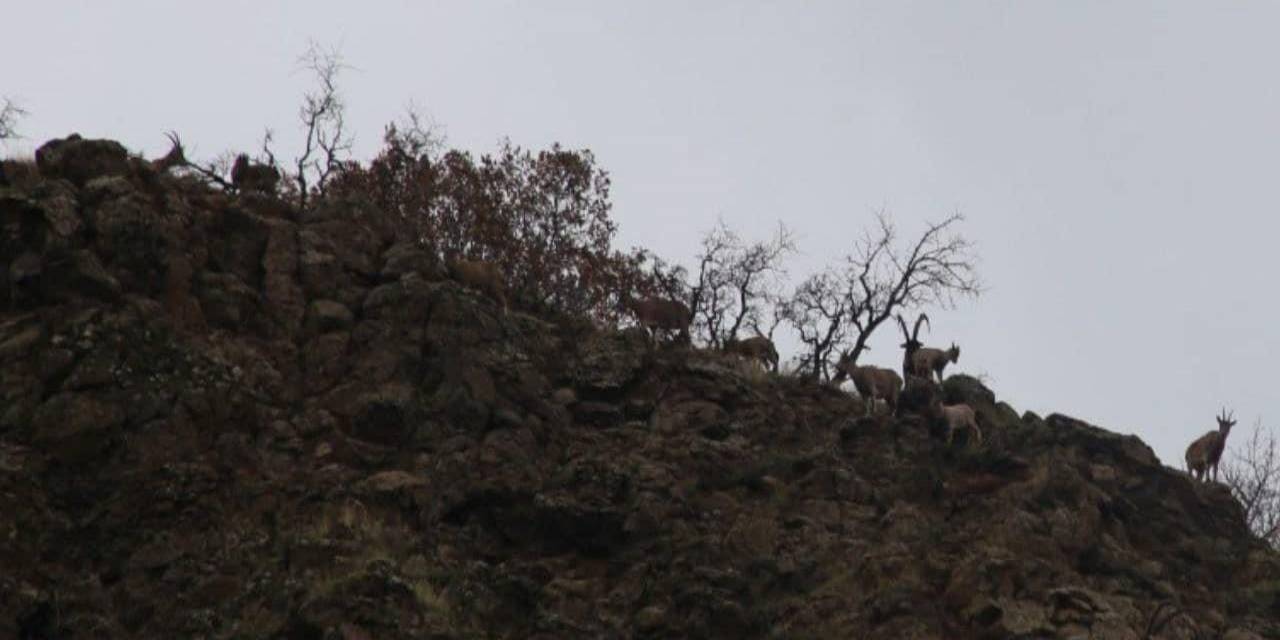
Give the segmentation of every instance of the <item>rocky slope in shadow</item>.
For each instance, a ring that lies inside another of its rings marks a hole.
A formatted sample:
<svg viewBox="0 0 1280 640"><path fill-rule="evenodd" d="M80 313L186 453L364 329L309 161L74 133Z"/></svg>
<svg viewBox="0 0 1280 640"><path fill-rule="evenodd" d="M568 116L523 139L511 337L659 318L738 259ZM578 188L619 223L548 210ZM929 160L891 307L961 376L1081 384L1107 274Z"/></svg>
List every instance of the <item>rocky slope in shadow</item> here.
<svg viewBox="0 0 1280 640"><path fill-rule="evenodd" d="M861 403L842 392L759 374L715 353L675 348L651 351L635 332L594 332L579 321L500 312L490 300L443 278L435 260L401 237L395 220L358 202L331 203L302 215L270 196L227 194L153 171L114 142L67 139L42 148L38 168L8 163L0 180L0 604L0 637L27 638L738 638L1246 638L1280 636L1280 559L1250 536L1229 493L1162 466L1144 443L1066 417L1019 415L972 378L953 376L940 392L975 405L987 439L983 447L947 446L920 418L859 418ZM916 388L905 402L924 402L931 390Z"/></svg>

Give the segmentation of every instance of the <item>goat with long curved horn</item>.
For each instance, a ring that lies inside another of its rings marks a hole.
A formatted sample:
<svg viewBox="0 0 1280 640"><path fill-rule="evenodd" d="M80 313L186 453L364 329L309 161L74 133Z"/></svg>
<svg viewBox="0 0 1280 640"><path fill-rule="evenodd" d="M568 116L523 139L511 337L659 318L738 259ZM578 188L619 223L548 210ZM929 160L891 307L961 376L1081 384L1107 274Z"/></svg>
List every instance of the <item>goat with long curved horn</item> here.
<svg viewBox="0 0 1280 640"><path fill-rule="evenodd" d="M908 332L906 323L901 314L897 314L896 318L903 334L904 341L900 346L904 349L903 376L904 381L912 372L912 366L915 354L923 345L918 338L919 331L922 324L930 324L928 316L922 312L917 318L912 332Z"/></svg>

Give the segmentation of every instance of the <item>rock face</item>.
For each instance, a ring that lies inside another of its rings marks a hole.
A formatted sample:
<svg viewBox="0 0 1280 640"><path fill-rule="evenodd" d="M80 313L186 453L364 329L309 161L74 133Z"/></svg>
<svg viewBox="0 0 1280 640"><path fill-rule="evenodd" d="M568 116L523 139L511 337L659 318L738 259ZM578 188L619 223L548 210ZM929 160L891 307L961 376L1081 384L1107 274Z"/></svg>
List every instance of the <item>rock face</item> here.
<svg viewBox="0 0 1280 640"><path fill-rule="evenodd" d="M1229 492L1162 466L1145 444L1061 415L1022 417L974 379L955 375L939 388L912 389L907 399L923 407L934 397L974 405L986 439L983 447L946 446L922 416L862 418L862 403L842 392L789 379L749 377L719 354L681 347L651 350L642 336L553 325L442 279L439 262L399 233L394 219L360 203L326 203L301 216L264 193L229 196L179 178L142 179L116 143L74 139L45 145L38 179L0 187L0 465L0 637L9 638L1117 638L1280 637L1280 559L1250 536Z"/></svg>

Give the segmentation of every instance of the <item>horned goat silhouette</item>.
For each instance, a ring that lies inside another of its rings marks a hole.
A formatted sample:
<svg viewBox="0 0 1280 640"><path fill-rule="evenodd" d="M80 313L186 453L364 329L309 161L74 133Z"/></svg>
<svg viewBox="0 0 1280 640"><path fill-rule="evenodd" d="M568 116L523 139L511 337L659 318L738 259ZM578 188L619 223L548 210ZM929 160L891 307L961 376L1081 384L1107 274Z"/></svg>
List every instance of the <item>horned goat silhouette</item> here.
<svg viewBox="0 0 1280 640"><path fill-rule="evenodd" d="M953 342L949 349L940 349L923 346L918 337L919 330L922 324L930 324L927 315L921 313L917 319L913 331L908 333L905 322L900 315L896 316L904 336L902 347L904 351L904 379L913 376L921 377L942 383L944 370L948 364L957 362L960 354L960 348Z"/></svg>
<svg viewBox="0 0 1280 640"><path fill-rule="evenodd" d="M1185 458L1188 472L1197 480L1208 481L1209 472L1212 468L1212 478L1216 483L1218 474L1218 466L1225 447L1225 443L1231 429L1236 423L1233 412L1229 414L1224 406L1221 413L1216 419L1218 426L1218 431L1209 431L1191 443L1186 451Z"/></svg>

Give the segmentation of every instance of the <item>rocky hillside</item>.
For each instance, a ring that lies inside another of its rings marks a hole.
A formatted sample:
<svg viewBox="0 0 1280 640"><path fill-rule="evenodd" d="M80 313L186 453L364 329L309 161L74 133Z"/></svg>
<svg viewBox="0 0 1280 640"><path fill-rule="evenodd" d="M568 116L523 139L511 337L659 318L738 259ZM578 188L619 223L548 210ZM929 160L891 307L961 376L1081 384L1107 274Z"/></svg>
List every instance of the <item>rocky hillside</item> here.
<svg viewBox="0 0 1280 640"><path fill-rule="evenodd" d="M394 219L357 202L330 203L302 214L269 195L233 195L157 171L113 142L72 139L42 147L37 166L8 162L0 179L0 592L0 638L269 638L362 640L408 638L1280 638L1280 558L1251 538L1228 492L1162 466L1144 443L1061 416L1020 415L971 378L954 375L940 392L975 405L986 437L983 446L947 445L921 418L860 418L861 404L844 392L757 373L724 355L673 346L651 351L637 332L595 332L580 321L503 311L486 297L443 278L435 260L401 237ZM918 402L933 389L915 388L906 400Z"/></svg>

